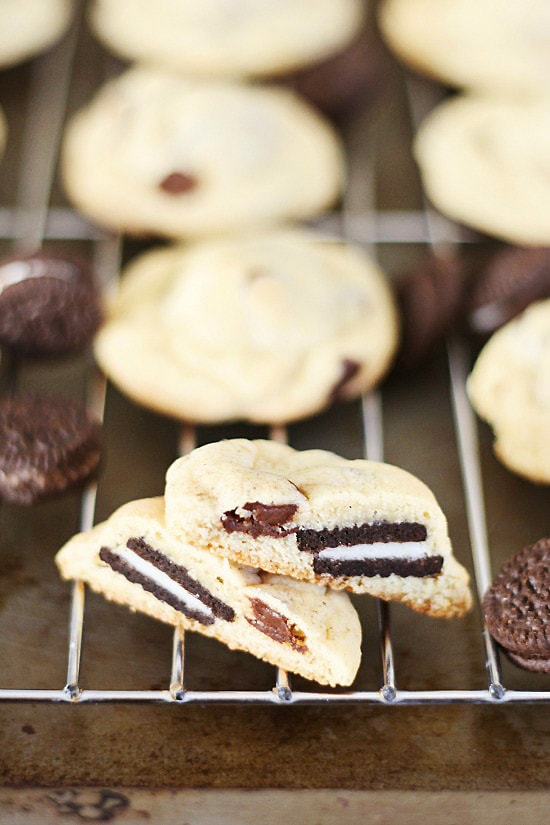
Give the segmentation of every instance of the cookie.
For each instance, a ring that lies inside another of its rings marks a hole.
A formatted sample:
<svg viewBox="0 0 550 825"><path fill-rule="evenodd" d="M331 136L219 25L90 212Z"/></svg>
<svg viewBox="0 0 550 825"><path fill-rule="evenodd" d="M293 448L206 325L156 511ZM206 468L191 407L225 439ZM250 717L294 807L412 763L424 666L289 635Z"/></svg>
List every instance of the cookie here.
<svg viewBox="0 0 550 825"><path fill-rule="evenodd" d="M383 94L387 86L385 66L380 46L370 27L365 26L353 41L335 55L313 65L299 70L292 74L281 79L332 119L337 120L345 120L355 114L364 112L366 106L372 103Z"/></svg>
<svg viewBox="0 0 550 825"><path fill-rule="evenodd" d="M100 457L100 425L89 417L83 404L72 399L20 395L4 399L0 403L0 498L11 503L29 505L60 494L85 482L96 472Z"/></svg>
<svg viewBox="0 0 550 825"><path fill-rule="evenodd" d="M498 251L472 283L468 309L468 323L471 330L479 335L490 335L525 309L528 305L537 300L550 297L550 247L518 248L511 247Z"/></svg>
<svg viewBox="0 0 550 825"><path fill-rule="evenodd" d="M550 176L545 173L550 165L550 150L547 137L550 130L550 103L549 99L524 100L477 96L455 97L436 108L421 125L415 143L415 153L427 195L442 213L473 228L516 244L531 246L550 245Z"/></svg>
<svg viewBox="0 0 550 825"><path fill-rule="evenodd" d="M0 69L21 62L51 47L61 36L68 27L73 11L73 0L0 0Z"/></svg>
<svg viewBox="0 0 550 825"><path fill-rule="evenodd" d="M550 538L544 538L533 545L527 547L504 564L483 599L483 615L490 633L503 648L511 660L523 668L537 672L550 673Z"/></svg>
<svg viewBox="0 0 550 825"><path fill-rule="evenodd" d="M414 269L403 276L396 287L401 320L401 343L396 365L405 370L416 365L450 332L461 317L464 300L465 274L460 261L455 257L447 257L432 255L419 263Z"/></svg>
<svg viewBox="0 0 550 825"><path fill-rule="evenodd" d="M63 167L66 190L74 203L94 220L110 228L138 234L149 233L179 237L252 228L285 219L310 217L329 206L342 189L344 164L340 144L333 130L318 114L289 90L255 87L223 80L194 80L155 68L133 68L104 87L89 106L76 115L67 128L63 152Z"/></svg>
<svg viewBox="0 0 550 825"><path fill-rule="evenodd" d="M192 545L176 541L165 529L163 498L131 502L117 510L108 521L72 538L57 554L56 562L63 578L83 580L106 598L164 622L216 638L232 649L248 651L259 658L322 684L351 684L359 667L361 634L359 619L346 595L284 577L267 574L255 568L232 564Z"/></svg>
<svg viewBox="0 0 550 825"><path fill-rule="evenodd" d="M493 427L495 438L494 448L498 458L513 471L538 483L550 484L550 298L532 305L521 315L504 326L492 336L481 351L468 381L468 391L471 402L478 414Z"/></svg>
<svg viewBox="0 0 550 825"><path fill-rule="evenodd" d="M206 445L177 460L168 470L165 495L167 527L178 539L237 562L338 589L346 589L404 603L423 613L448 617L461 615L470 607L471 599L466 571L453 556L444 516L429 488L409 473L390 465L362 460L350 461L323 450L297 451L286 445L271 441L236 439Z"/></svg>
<svg viewBox="0 0 550 825"><path fill-rule="evenodd" d="M100 366L119 388L141 404L179 419L212 422L242 418L265 423L285 422L313 414L335 400L354 397L378 381L386 369L396 345L396 312L383 274L358 249L303 231L289 229L150 251L132 263L123 277L121 288L106 323L96 339L95 352Z"/></svg>
<svg viewBox="0 0 550 825"><path fill-rule="evenodd" d="M503 3L499 0L453 0L449 3L438 0L383 0L379 12L379 23L385 40L399 58L417 70L450 85L494 92L521 94L546 91L550 72L550 53L547 34L550 28L550 11L546 0L527 0Z"/></svg>
<svg viewBox="0 0 550 825"><path fill-rule="evenodd" d="M98 294L90 268L84 261L57 253L43 251L31 255L10 257L0 261L0 344L17 354L31 356L59 355L80 350L91 340L101 321L101 310Z"/></svg>
<svg viewBox="0 0 550 825"><path fill-rule="evenodd" d="M260 3L254 0L160 0L96 0L91 9L91 26L107 46L126 59L165 66L191 75L214 76L262 76L278 74L315 62L340 50L358 31L363 20L364 3L360 0L264 0Z"/></svg>
<svg viewBox="0 0 550 825"><path fill-rule="evenodd" d="M8 132L6 119L3 111L0 106L0 159L1 161L4 152L7 140L7 134Z"/></svg>

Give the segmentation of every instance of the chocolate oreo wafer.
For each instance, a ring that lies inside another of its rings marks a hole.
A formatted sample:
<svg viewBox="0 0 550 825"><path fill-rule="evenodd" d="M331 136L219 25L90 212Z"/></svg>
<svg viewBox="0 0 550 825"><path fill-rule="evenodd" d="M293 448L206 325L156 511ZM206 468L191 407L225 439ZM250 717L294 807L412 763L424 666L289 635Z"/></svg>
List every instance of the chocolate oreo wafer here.
<svg viewBox="0 0 550 825"><path fill-rule="evenodd" d="M485 595L483 602L483 612L486 624L491 634L502 647L512 661L528 670L550 674L550 538L546 537L525 549L506 562Z"/></svg>
<svg viewBox="0 0 550 825"><path fill-rule="evenodd" d="M361 111L386 90L387 67L381 50L371 30L365 27L356 39L344 49L331 57L294 73L283 79L298 92L308 99L328 116L336 120L348 117L356 111Z"/></svg>
<svg viewBox="0 0 550 825"><path fill-rule="evenodd" d="M97 469L100 457L100 425L90 418L83 404L72 399L31 396L16 396L0 402L0 497L9 502L27 505L55 496L81 484L93 475Z"/></svg>
<svg viewBox="0 0 550 825"><path fill-rule="evenodd" d="M0 344L17 354L34 357L57 355L80 350L87 344L100 324L101 316L99 297L90 268L84 262L68 256L44 251L32 255L12 257L0 261Z"/></svg>
<svg viewBox="0 0 550 825"><path fill-rule="evenodd" d="M550 297L550 247L521 248L509 247L497 253L490 261L475 283L469 303L467 316L469 325L473 332L483 335L489 335L526 309L528 305L537 300Z"/></svg>
<svg viewBox="0 0 550 825"><path fill-rule="evenodd" d="M461 315L465 282L465 275L460 263L456 258L433 256L424 260L414 269L402 279L397 288L397 297L401 312L402 331L401 346L396 363L397 367L406 369L417 364L450 331Z"/></svg>

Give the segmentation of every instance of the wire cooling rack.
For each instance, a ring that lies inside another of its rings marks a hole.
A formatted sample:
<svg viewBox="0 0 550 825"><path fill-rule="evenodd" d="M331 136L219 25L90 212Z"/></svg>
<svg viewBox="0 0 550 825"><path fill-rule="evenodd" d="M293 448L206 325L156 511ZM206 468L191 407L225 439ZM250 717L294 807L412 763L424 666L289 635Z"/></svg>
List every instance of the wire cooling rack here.
<svg viewBox="0 0 550 825"><path fill-rule="evenodd" d="M271 690L193 690L186 688L185 633L177 628L174 633L171 665L166 690L91 690L81 687L80 674L86 588L82 582L74 582L70 614L66 684L56 689L0 688L0 701L87 703L94 702L213 703L265 703L278 705L371 703L391 706L417 704L550 702L550 690L507 690L502 679L498 651L485 626L479 628L483 638L487 683L474 689L408 690L398 687L391 627L391 606L378 600L377 611L382 678L379 690L325 691L293 691L287 672L277 669ZM106 291L114 287L120 268L122 239L102 233L70 209L49 207L79 30L79 20L59 47L34 62L21 153L21 169L15 207L0 209L0 238L11 240L14 250L37 251L45 239L86 240L93 245L93 264ZM339 225L342 237L364 244L375 258L380 243L428 244L437 250L452 248L475 241L475 236L443 218L425 204L423 211L381 211L376 208L374 169L372 163L366 178L363 202L368 206L355 213L348 202L327 224ZM476 423L464 389L470 365L467 350L459 337L446 342L456 441L460 462L477 591L480 599L491 581L491 574ZM382 395L377 391L364 396L361 403L365 458L383 461L384 445ZM405 80L413 130L433 103L414 80ZM91 412L102 419L105 407L106 387L104 379L91 369L88 381L88 402ZM94 524L97 483L87 486L81 499L80 530L89 530ZM180 455L190 451L196 444L196 431L191 425L181 428ZM17 374L3 364L3 384L11 388L17 383ZM270 438L287 441L286 427L278 426L270 429Z"/></svg>

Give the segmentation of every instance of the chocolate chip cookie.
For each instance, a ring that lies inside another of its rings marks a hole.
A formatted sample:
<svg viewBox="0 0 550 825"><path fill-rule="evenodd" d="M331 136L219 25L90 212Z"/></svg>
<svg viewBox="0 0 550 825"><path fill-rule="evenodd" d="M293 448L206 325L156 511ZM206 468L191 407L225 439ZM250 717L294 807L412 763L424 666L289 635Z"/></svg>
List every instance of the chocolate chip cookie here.
<svg viewBox="0 0 550 825"><path fill-rule="evenodd" d="M285 422L314 414L336 400L355 397L379 381L389 364L397 342L397 320L393 300L384 275L359 249L301 230L280 230L152 251L137 259L123 275L121 289L95 344L97 360L108 376L133 399L162 413L197 422L211 422L242 418L265 423Z"/></svg>

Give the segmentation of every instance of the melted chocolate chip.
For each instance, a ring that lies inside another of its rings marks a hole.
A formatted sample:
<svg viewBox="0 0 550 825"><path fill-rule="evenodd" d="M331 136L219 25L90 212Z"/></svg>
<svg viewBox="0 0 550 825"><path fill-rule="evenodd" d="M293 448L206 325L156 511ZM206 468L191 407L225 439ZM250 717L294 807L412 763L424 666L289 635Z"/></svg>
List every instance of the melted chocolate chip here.
<svg viewBox="0 0 550 825"><path fill-rule="evenodd" d="M277 642L284 644L290 644L293 649L304 654L308 649L305 643L306 639L305 634L280 613L274 610L261 600L256 598L250 599L254 614L253 618L246 617L247 621L254 627Z"/></svg>
<svg viewBox="0 0 550 825"><path fill-rule="evenodd" d="M361 576L370 577L379 576L384 578L394 574L404 577L408 576L423 577L437 575L441 571L443 564L443 557L439 555L430 555L419 559L379 558L353 560L322 558L316 555L313 561L313 569L315 573L336 576Z"/></svg>
<svg viewBox="0 0 550 825"><path fill-rule="evenodd" d="M298 508L296 504L268 505L258 502L247 502L240 509L242 514L237 513L237 509L225 512L221 518L222 524L227 533L238 532L243 532L255 537L261 536L282 537L296 532L297 527L283 527L294 515Z"/></svg>
<svg viewBox="0 0 550 825"><path fill-rule="evenodd" d="M167 193L173 195L183 194L194 190L198 184L197 179L192 176L185 173L177 172L173 172L163 179L159 185L162 190Z"/></svg>
<svg viewBox="0 0 550 825"><path fill-rule="evenodd" d="M361 367L359 363L351 359L344 359L342 362L342 372L341 376L330 392L330 400L333 401L343 400L346 396L346 388L349 383L358 373Z"/></svg>
<svg viewBox="0 0 550 825"><path fill-rule="evenodd" d="M216 597L189 574L186 568L181 565L177 565L162 553L154 549L141 538L134 537L127 540L127 547L169 577L192 595L199 599L202 603L212 611L213 616L205 616L202 612L194 610L182 602L175 596L136 570L119 556L104 546L100 551L100 558L118 572L125 576L129 581L139 584L157 598L165 602L178 611L204 625L211 625L217 617L226 621L234 621L235 615L233 609Z"/></svg>
<svg viewBox="0 0 550 825"><path fill-rule="evenodd" d="M417 523L392 523L383 521L375 523L321 530L301 529L297 530L297 543L300 550L316 554L323 549L342 546L352 546L360 544L366 544L396 542L416 542L425 541L427 537L427 531L424 525Z"/></svg>

